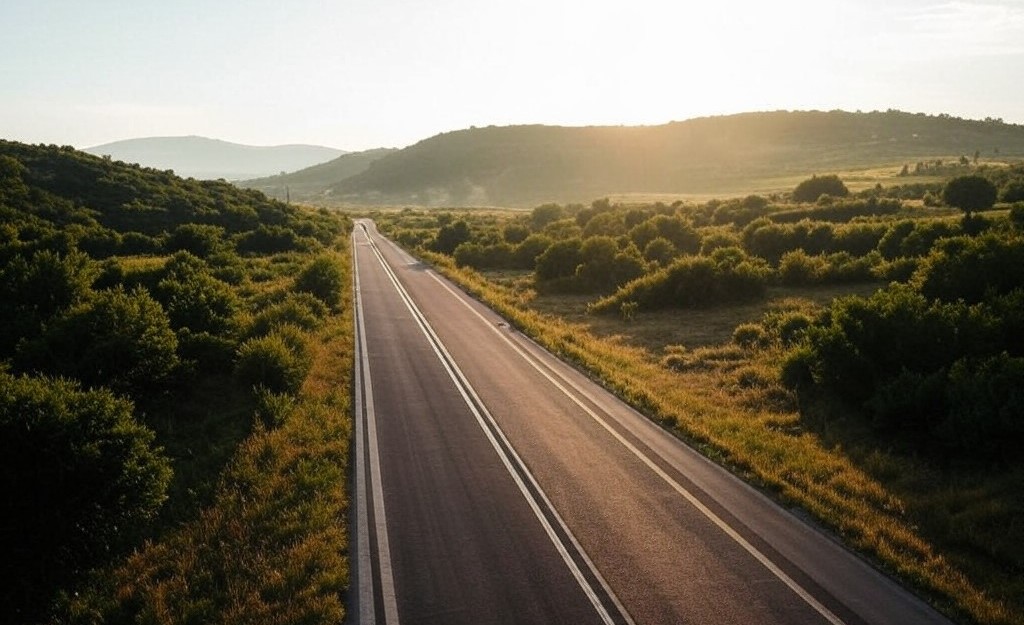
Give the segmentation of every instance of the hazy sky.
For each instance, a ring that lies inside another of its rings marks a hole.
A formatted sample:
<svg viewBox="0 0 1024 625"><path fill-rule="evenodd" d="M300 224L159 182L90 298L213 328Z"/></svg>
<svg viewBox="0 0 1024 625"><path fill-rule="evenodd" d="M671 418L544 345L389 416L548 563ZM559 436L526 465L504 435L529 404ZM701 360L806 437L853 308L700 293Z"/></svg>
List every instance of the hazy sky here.
<svg viewBox="0 0 1024 625"><path fill-rule="evenodd" d="M908 110L1024 123L1024 0L624 0L333 0L1 0L0 9L0 138L86 147L123 138L196 134L249 144L316 143L349 150L407 145L437 133L476 125L534 123L570 125L611 124L655 124L713 114L782 109Z"/></svg>

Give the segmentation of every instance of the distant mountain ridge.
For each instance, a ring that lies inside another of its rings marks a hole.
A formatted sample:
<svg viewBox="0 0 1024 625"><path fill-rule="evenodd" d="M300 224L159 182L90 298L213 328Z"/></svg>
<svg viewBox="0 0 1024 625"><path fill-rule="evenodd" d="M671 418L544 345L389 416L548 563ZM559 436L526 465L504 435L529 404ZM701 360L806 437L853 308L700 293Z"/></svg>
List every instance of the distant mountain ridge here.
<svg viewBox="0 0 1024 625"><path fill-rule="evenodd" d="M87 153L163 170L172 169L180 176L201 179L221 179L236 180L254 178L298 170L333 159L346 153L342 150L316 145L251 146L197 136L153 137L124 140L83 149Z"/></svg>
<svg viewBox="0 0 1024 625"><path fill-rule="evenodd" d="M365 151L346 153L332 160L289 173L236 182L238 186L259 190L269 196L279 200L289 199L314 200L326 197L325 193L330 186L367 170L373 162L398 150L390 148L380 148Z"/></svg>
<svg viewBox="0 0 1024 625"><path fill-rule="evenodd" d="M547 201L585 201L605 195L636 193L723 193L757 177L820 173L939 157L973 156L976 151L987 157L1024 157L1024 127L990 119L979 121L901 112L779 111L699 118L655 126L627 127L586 127L520 126L473 128L440 134L372 162L365 171L330 184L327 191L338 201L369 204L476 205L528 206Z"/></svg>

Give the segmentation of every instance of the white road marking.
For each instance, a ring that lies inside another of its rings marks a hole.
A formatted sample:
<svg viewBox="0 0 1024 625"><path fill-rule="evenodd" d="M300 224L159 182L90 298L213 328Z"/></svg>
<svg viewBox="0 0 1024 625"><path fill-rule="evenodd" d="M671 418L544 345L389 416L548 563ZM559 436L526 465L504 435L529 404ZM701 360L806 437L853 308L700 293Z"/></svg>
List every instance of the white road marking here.
<svg viewBox="0 0 1024 625"><path fill-rule="evenodd" d="M612 625L615 621L602 603L548 520L541 507L517 471L516 465L531 483L564 532L624 619L630 625L634 625L633 621L555 509L538 483L512 447L496 422L472 387L411 297L401 284L372 239L370 245L385 271L458 390L494 449L547 533L550 539L604 623ZM504 450L492 432L491 427L507 446L509 453Z"/></svg>
<svg viewBox="0 0 1024 625"><path fill-rule="evenodd" d="M353 239L353 271L355 287L357 345L359 356L355 362L356 388L356 436L357 440L356 455L357 506L361 509L356 521L358 525L360 621L360 625L372 625L376 622L373 595L373 581L369 550L369 527L366 500L366 483L362 449L361 414L362 402L365 401L366 425L369 442L370 483L372 487L375 524L384 612L384 623L388 625L398 625L399 621L391 562L383 497L375 414L366 340L366 335L360 288L357 248ZM364 234L369 242L369 235Z"/></svg>
<svg viewBox="0 0 1024 625"><path fill-rule="evenodd" d="M536 357L529 354L496 327L467 301L464 296L455 291L432 270L428 270L427 274L445 289L482 321L484 325L504 341L538 372L609 433L635 456L714 524L752 556L832 625L845 625L842 620L788 575L765 555L716 514L629 441L593 410L582 402L577 395L573 394L565 385L571 386L577 393L594 401L586 391L560 373L547 367L543 369L536 361ZM564 384L555 379L552 374L560 379Z"/></svg>

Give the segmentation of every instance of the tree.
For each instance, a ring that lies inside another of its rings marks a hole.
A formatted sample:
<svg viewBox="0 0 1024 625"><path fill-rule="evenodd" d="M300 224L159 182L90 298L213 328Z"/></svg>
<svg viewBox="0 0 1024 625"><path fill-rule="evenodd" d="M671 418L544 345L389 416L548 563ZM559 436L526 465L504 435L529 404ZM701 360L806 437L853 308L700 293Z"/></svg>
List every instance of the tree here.
<svg viewBox="0 0 1024 625"><path fill-rule="evenodd" d="M4 554L0 567L5 582L0 588L0 620L7 622L37 622L54 592L77 574L118 552L129 537L157 512L165 498L171 475L170 462L154 444L154 433L134 420L132 403L104 389L83 391L76 382L42 377L17 377L0 372L0 454L5 468L0 473L0 553Z"/></svg>
<svg viewBox="0 0 1024 625"><path fill-rule="evenodd" d="M453 254L455 249L461 244L469 241L471 234L468 224L463 219L456 222L443 225L439 230L434 240L430 246L433 251L449 255Z"/></svg>
<svg viewBox="0 0 1024 625"><path fill-rule="evenodd" d="M17 255L0 269L0 354L9 354L19 340L25 338L34 338L40 331L42 326L54 316L81 301L87 296L96 274L95 264L83 253L76 251L63 255L44 249L27 258Z"/></svg>
<svg viewBox="0 0 1024 625"><path fill-rule="evenodd" d="M557 204L546 204L535 207L531 213L530 221L531 227L535 232L539 231L549 224L559 220L563 217L563 210L561 206Z"/></svg>
<svg viewBox="0 0 1024 625"><path fill-rule="evenodd" d="M540 281L551 280L573 276L580 261L581 239L567 239L552 243L543 253L536 257L536 278Z"/></svg>
<svg viewBox="0 0 1024 625"><path fill-rule="evenodd" d="M987 209L993 206L997 198L997 189L991 181L979 175L967 175L953 178L945 186L942 193L943 202L947 205L958 208L965 213L965 217L969 219L973 212Z"/></svg>
<svg viewBox="0 0 1024 625"><path fill-rule="evenodd" d="M815 202L821 195L826 195L834 197L845 197L849 195L849 190L837 175L832 174L823 176L814 176L799 183L792 193L792 199L797 202Z"/></svg>
<svg viewBox="0 0 1024 625"><path fill-rule="evenodd" d="M345 278L339 260L333 256L325 253L318 256L305 267L297 278L294 287L296 291L309 293L315 296L333 309L338 310L342 301L342 291L346 287Z"/></svg>
<svg viewBox="0 0 1024 625"><path fill-rule="evenodd" d="M177 340L164 309L142 288L129 292L118 288L99 292L93 299L73 308L52 322L41 337L19 350L18 361L20 369L75 378L88 387L104 386L137 398L163 381L177 365Z"/></svg>

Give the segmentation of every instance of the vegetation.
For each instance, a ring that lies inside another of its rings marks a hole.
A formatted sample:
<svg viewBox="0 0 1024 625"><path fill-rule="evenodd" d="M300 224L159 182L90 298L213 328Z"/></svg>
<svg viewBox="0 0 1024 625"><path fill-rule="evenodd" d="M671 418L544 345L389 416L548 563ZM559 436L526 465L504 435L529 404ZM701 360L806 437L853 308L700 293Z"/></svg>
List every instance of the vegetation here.
<svg viewBox="0 0 1024 625"><path fill-rule="evenodd" d="M221 182L198 182L57 147L0 142L0 444L5 460L3 485L7 490L0 523L6 585L0 598L0 620L7 622L117 622L256 621L336 623L344 616L342 593L347 583L345 478L350 426L348 385L352 348L346 218L330 212L295 208Z"/></svg>
<svg viewBox="0 0 1024 625"><path fill-rule="evenodd" d="M943 201L948 205L958 208L964 212L968 219L973 212L989 209L993 206L997 198L998 191L995 185L985 177L978 175L968 175L954 178L947 183L943 190Z"/></svg>
<svg viewBox="0 0 1024 625"><path fill-rule="evenodd" d="M929 184L972 169L987 159L1019 158L1024 152L1024 127L993 120L976 121L895 111L860 113L808 111L794 112L778 111L693 119L659 126L577 128L529 126L475 128L438 135L381 158L359 174L325 181L332 201L375 205L482 206L530 206L547 202L569 202L603 196L749 193L759 189L788 190L814 172L887 167L889 179L910 187ZM906 164L906 176L896 174ZM822 191L807 200L817 201ZM979 160L965 158L979 153Z"/></svg>
<svg viewBox="0 0 1024 625"><path fill-rule="evenodd" d="M903 191L876 187L847 197L798 203L789 198L753 196L694 204L618 204L600 199L589 206L545 204L525 213L405 211L373 214L380 228L416 251L550 349L581 366L642 411L785 502L802 509L887 570L914 585L944 611L968 623L1023 623L1024 536L1015 520L1023 513L1024 468L1020 462L1024 328L1024 264L1020 209L959 218L955 207L942 205L940 182L933 208L900 196ZM445 224L465 223L465 239L449 255L438 253L434 241ZM980 165L971 171L999 188L1022 173L1019 165L998 168ZM636 278L611 281L616 257L638 261Z"/></svg>
<svg viewBox="0 0 1024 625"><path fill-rule="evenodd" d="M792 199L797 202L811 202L817 200L823 196L836 197L845 197L849 195L849 191L846 186L836 174L819 177L815 176L800 183L792 192Z"/></svg>

